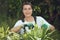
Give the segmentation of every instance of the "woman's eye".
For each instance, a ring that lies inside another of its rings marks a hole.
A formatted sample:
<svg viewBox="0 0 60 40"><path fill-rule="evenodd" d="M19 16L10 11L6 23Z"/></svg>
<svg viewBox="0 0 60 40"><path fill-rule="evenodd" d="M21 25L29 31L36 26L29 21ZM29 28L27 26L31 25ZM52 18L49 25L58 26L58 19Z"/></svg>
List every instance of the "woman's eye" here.
<svg viewBox="0 0 60 40"><path fill-rule="evenodd" d="M28 10L26 8L23 10Z"/></svg>
<svg viewBox="0 0 60 40"><path fill-rule="evenodd" d="M31 10L31 8L28 9Z"/></svg>
<svg viewBox="0 0 60 40"><path fill-rule="evenodd" d="M22 10L31 10L31 8L25 8Z"/></svg>

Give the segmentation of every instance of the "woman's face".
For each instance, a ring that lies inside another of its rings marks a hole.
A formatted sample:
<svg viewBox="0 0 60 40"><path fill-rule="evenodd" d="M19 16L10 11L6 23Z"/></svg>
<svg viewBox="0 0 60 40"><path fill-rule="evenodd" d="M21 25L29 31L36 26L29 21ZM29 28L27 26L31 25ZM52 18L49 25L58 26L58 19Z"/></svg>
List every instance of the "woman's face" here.
<svg viewBox="0 0 60 40"><path fill-rule="evenodd" d="M23 8L23 13L25 17L28 17L32 15L32 9L31 5L24 5Z"/></svg>

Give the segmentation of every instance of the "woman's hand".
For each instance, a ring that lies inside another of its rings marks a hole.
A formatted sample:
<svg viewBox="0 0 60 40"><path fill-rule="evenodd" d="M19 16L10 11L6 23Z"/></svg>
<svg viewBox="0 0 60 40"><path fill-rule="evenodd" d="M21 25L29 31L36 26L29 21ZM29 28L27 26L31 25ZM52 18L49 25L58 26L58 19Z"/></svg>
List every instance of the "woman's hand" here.
<svg viewBox="0 0 60 40"><path fill-rule="evenodd" d="M52 31L56 29L55 28L52 24L50 27L50 28Z"/></svg>

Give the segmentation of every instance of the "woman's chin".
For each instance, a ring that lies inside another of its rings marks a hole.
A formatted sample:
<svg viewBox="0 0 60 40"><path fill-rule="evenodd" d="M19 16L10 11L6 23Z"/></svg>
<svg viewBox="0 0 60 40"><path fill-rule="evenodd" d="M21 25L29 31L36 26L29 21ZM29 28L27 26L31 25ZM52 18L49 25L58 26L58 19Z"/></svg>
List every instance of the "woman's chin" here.
<svg viewBox="0 0 60 40"><path fill-rule="evenodd" d="M30 15L25 16L28 17L30 17Z"/></svg>

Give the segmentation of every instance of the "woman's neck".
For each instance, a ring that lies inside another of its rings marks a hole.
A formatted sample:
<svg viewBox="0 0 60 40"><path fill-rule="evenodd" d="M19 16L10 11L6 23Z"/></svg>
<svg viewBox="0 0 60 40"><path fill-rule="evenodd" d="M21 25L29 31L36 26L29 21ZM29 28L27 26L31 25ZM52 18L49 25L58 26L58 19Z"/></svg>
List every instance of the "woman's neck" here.
<svg viewBox="0 0 60 40"><path fill-rule="evenodd" d="M30 22L32 22L34 20L33 16L29 16L31 17L25 17L24 20Z"/></svg>

